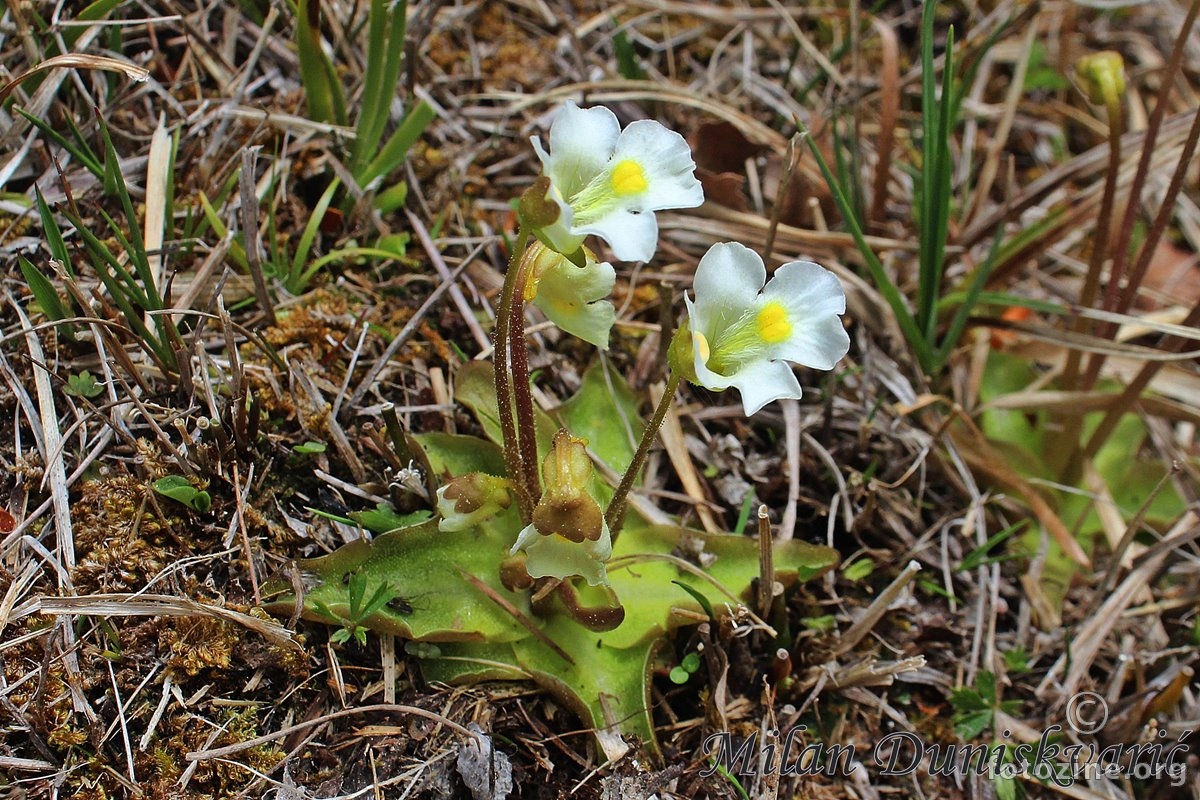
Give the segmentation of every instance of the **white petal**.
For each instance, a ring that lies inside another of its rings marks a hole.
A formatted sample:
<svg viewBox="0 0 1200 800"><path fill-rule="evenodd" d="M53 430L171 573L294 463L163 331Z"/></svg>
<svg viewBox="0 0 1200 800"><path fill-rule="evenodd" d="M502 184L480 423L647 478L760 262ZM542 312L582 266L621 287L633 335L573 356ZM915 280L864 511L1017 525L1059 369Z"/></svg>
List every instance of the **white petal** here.
<svg viewBox="0 0 1200 800"><path fill-rule="evenodd" d="M537 232L540 238L552 249L564 255L570 255L578 251L584 240L584 235L575 233L571 230L574 220L573 210L565 201L557 186L552 183L546 197L557 205L560 211L560 216L555 222Z"/></svg>
<svg viewBox="0 0 1200 800"><path fill-rule="evenodd" d="M848 352L850 345L850 338L837 315L828 315L823 317L801 320L795 324L792 337L776 346L772 353L772 357L786 359L811 368L826 370L832 369Z"/></svg>
<svg viewBox="0 0 1200 800"><path fill-rule="evenodd" d="M627 208L631 210L649 211L673 208L690 208L698 206L704 201L703 189L694 174L696 167L686 140L679 134L652 120L642 120L631 123L618 137L612 157L613 164L632 159L641 166L647 183L647 191L628 198Z"/></svg>
<svg viewBox="0 0 1200 800"><path fill-rule="evenodd" d="M786 306L793 329L792 337L772 348L772 356L789 360L812 368L831 369L849 351L849 337L837 316L845 312L845 294L839 281L833 273L811 262L791 262L780 267L763 291L763 301L778 301Z"/></svg>
<svg viewBox="0 0 1200 800"><path fill-rule="evenodd" d="M819 316L829 314L841 314L845 312L845 294L840 282L832 272L812 262L790 262L779 267L762 292L764 299L776 300L785 304L790 310L806 316Z"/></svg>
<svg viewBox="0 0 1200 800"><path fill-rule="evenodd" d="M584 267L577 267L564 257L558 264L541 275L538 284L538 290L534 302L557 327L602 349L607 349L610 331L616 316L612 303L606 300L615 283L615 271L611 264L588 259Z"/></svg>
<svg viewBox="0 0 1200 800"><path fill-rule="evenodd" d="M564 579L577 575L584 577L590 585L608 584L605 562L611 554L611 540L605 527L605 533L598 542L587 541L581 544L574 543L558 535L546 536L538 535L538 539L524 547L527 554L526 569L532 578L549 577ZM526 536L523 531L520 542Z"/></svg>
<svg viewBox="0 0 1200 800"><path fill-rule="evenodd" d="M608 163L620 133L620 125L614 113L603 105L581 110L573 101L567 100L557 114L550 128L550 150L547 154L541 147L539 138L533 137L534 146L543 164L545 173L564 196L570 198L604 169Z"/></svg>
<svg viewBox="0 0 1200 800"><path fill-rule="evenodd" d="M702 352L700 342L697 338L697 334L709 339L700 326L696 311L696 306L685 293L684 299L689 317L689 326L693 336L692 342L693 364L697 383L711 390L718 391L723 390L734 384L731 379L709 369L706 362L706 354ZM712 345L710 340L706 346Z"/></svg>
<svg viewBox="0 0 1200 800"><path fill-rule="evenodd" d="M536 541L542 536L531 523L521 531L516 542L510 549L508 555L510 556L514 555L520 550L529 548L527 547Z"/></svg>
<svg viewBox="0 0 1200 800"><path fill-rule="evenodd" d="M696 297L693 319L693 330L700 331L712 341L725 327L739 318L749 309L753 307L766 279L766 271L762 260L757 253L738 243L714 244L698 263L693 285Z"/></svg>
<svg viewBox="0 0 1200 800"><path fill-rule="evenodd" d="M595 234L608 242L615 256L622 261L648 261L653 257L658 241L658 225L652 212L634 213L622 208L618 208L589 224L576 227L573 231L580 234Z"/></svg>
<svg viewBox="0 0 1200 800"><path fill-rule="evenodd" d="M767 404L778 399L799 399L802 395L801 387L790 367L784 362L762 360L746 365L730 379L740 392L746 416L751 416Z"/></svg>

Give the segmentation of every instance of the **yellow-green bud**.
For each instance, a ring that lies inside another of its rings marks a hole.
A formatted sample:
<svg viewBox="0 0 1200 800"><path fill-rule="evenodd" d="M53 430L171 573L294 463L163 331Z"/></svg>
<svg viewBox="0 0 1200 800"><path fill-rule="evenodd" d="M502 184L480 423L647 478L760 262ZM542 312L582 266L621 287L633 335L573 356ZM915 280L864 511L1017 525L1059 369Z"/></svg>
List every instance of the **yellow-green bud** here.
<svg viewBox="0 0 1200 800"><path fill-rule="evenodd" d="M1110 106L1118 105L1126 90L1126 83L1123 59L1121 55L1114 51L1102 51L1081 57L1075 66L1076 75L1083 85L1090 102L1101 105Z"/></svg>

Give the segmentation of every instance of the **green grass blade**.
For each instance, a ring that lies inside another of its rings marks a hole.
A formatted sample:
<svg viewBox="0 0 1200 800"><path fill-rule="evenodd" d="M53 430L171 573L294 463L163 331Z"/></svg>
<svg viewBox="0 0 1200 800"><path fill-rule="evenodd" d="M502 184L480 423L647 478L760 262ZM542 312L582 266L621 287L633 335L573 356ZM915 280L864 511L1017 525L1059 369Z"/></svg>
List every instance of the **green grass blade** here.
<svg viewBox="0 0 1200 800"><path fill-rule="evenodd" d="M980 291L976 299L975 307L986 306L1008 307L1013 306L1025 307L1037 312L1059 316L1073 316L1076 312L1069 307L1048 301L1035 299L1003 292L996 292ZM945 295L943 302L947 307L967 301L968 291L959 291Z"/></svg>
<svg viewBox="0 0 1200 800"><path fill-rule="evenodd" d="M18 261L20 270L25 281L39 306L48 319L55 321L68 319L71 315L59 296L53 284L46 275L27 259L23 256L19 256Z"/></svg>
<svg viewBox="0 0 1200 800"><path fill-rule="evenodd" d="M304 87L308 106L309 117L315 121L345 124L346 120L345 104L334 66L321 46L320 23L320 0L299 0L297 7L297 47L301 81Z"/></svg>
<svg viewBox="0 0 1200 800"><path fill-rule="evenodd" d="M929 0L923 10L921 36L922 94L922 160L919 187L919 275L916 319L928 342L935 341L937 322L936 306L941 287L952 187L949 137L953 80L953 29L948 33L941 96L938 98L933 49L936 2Z"/></svg>
<svg viewBox="0 0 1200 800"><path fill-rule="evenodd" d="M132 275L124 268L103 243L77 220L71 222L76 226L85 246L92 255L96 273L114 303L121 312L126 323L135 334L146 351L159 362L165 372L168 365L174 363L174 356L145 324L142 314L148 309L144 299L137 290L137 285Z"/></svg>
<svg viewBox="0 0 1200 800"><path fill-rule="evenodd" d="M73 142L69 140L42 120L30 114L23 109L15 109L45 136L61 147L98 179L104 180L104 168L100 161L90 149L78 142ZM78 130L68 118L68 124L77 135Z"/></svg>
<svg viewBox="0 0 1200 800"><path fill-rule="evenodd" d="M997 262L1003 231L1003 222L1000 229L995 236L987 258L976 270L961 302L957 307L944 337L938 348L936 369L940 370L947 362L950 352L956 345L968 321L970 315L979 301L983 289Z"/></svg>
<svg viewBox="0 0 1200 800"><path fill-rule="evenodd" d="M116 290L121 296L130 298L146 311L150 309L150 301L146 296L135 276L122 264L100 238L84 226L83 222L72 215L68 216L93 258L93 265L102 278L106 276L117 281ZM125 247L124 238L117 233L118 245ZM106 284L112 294L114 289Z"/></svg>
<svg viewBox="0 0 1200 800"><path fill-rule="evenodd" d="M155 302L154 306L147 306L148 310L161 309L164 305L156 284L156 278L151 270L141 226L121 170L119 160L108 127L103 118L99 118L101 133L105 149L105 182L113 187L111 193L117 196L124 212L125 222L129 229L129 237L125 238L119 225L106 212L101 211L115 236L120 240L133 265L148 302Z"/></svg>
<svg viewBox="0 0 1200 800"><path fill-rule="evenodd" d="M399 127L358 178L361 186L365 187L378 177L386 175L403 163L408 151L436 116L434 109L422 100L409 113Z"/></svg>
<svg viewBox="0 0 1200 800"><path fill-rule="evenodd" d="M46 245L50 252L52 257L63 265L63 268L70 277L74 276L70 255L60 228L49 205L40 190L35 183L35 201L42 227Z"/></svg>
<svg viewBox="0 0 1200 800"><path fill-rule="evenodd" d="M199 199L205 219L219 239L223 239L228 234L228 230L213 206L204 193L199 193ZM244 248L237 241L230 241L227 255L244 274L249 271L249 265Z"/></svg>
<svg viewBox="0 0 1200 800"><path fill-rule="evenodd" d="M927 371L931 369L934 357L931 345L924 337L898 288L890 279L879 260L868 244L858 221L842 188L831 171L815 142L810 135L807 140L833 198L876 286L895 315L897 323L913 349L922 369Z"/></svg>
<svg viewBox="0 0 1200 800"><path fill-rule="evenodd" d="M350 247L330 252L313 261L308 266L302 273L300 279L300 285L307 285L308 281L322 269L330 264L357 258L368 258L383 261L393 260L400 261L400 257L396 252L372 247Z"/></svg>
<svg viewBox="0 0 1200 800"><path fill-rule="evenodd" d="M297 294L304 290L306 273L305 266L311 255L312 246L327 211L340 184L340 180L335 178L329 185L316 204L298 242L288 273L283 282L290 293Z"/></svg>
<svg viewBox="0 0 1200 800"><path fill-rule="evenodd" d="M127 0L96 0L78 12L75 18L76 21L99 21L105 19L115 9ZM87 26L68 26L61 33L68 52L74 49L74 45L81 35L87 30Z"/></svg>
<svg viewBox="0 0 1200 800"><path fill-rule="evenodd" d="M933 280L929 288L934 298L930 315L926 322L927 340L935 341L937 324L936 299L940 295L945 265L945 252L949 234L949 219L952 202L953 170L950 135L952 130L953 112L953 69L954 28L948 29L942 88L935 140L937 151L934 179L935 192L934 207L937 214L932 243L932 262Z"/></svg>
<svg viewBox="0 0 1200 800"><path fill-rule="evenodd" d="M357 177L366 166L381 141L390 113L391 101L402 70L406 30L407 0L396 0L388 12L388 0L372 0L369 20L367 68L364 83L362 109L357 125L356 137L352 153L351 170Z"/></svg>

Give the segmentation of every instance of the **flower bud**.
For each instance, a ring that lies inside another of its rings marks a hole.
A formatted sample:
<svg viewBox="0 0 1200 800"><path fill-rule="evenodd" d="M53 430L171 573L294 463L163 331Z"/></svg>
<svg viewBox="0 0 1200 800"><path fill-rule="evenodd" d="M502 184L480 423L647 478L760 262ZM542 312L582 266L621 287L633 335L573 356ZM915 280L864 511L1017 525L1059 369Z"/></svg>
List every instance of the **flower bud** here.
<svg viewBox="0 0 1200 800"><path fill-rule="evenodd" d="M517 554L503 559L500 564L500 581L510 591L516 592L526 590L532 587L535 582L526 569L526 554L518 552Z"/></svg>
<svg viewBox="0 0 1200 800"><path fill-rule="evenodd" d="M509 481L503 478L477 472L454 478L437 491L437 509L442 518L439 522L439 530L446 532L460 531L483 523L510 506Z"/></svg>
<svg viewBox="0 0 1200 800"><path fill-rule="evenodd" d="M1076 62L1075 71L1078 78L1082 83L1090 102L1100 105L1111 106L1118 105L1126 90L1126 81L1122 56L1114 51L1101 51L1083 57Z"/></svg>
<svg viewBox="0 0 1200 800"><path fill-rule="evenodd" d="M694 384L698 382L694 362L692 335L689 322L685 320L675 332L668 349L667 358L670 369L686 381Z"/></svg>

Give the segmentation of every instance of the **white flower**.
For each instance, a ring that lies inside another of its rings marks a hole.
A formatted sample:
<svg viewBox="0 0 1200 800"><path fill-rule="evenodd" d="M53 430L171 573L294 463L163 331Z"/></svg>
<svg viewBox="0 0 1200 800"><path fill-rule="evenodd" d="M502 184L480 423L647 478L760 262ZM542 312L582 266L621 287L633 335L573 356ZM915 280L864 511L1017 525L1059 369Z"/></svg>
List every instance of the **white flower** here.
<svg viewBox="0 0 1200 800"><path fill-rule="evenodd" d="M550 151L543 150L539 136L531 139L552 186L547 196L561 208L559 220L541 231L548 243L564 255L574 255L587 234L596 234L608 242L618 259L635 261L649 261L657 246L658 230L653 211L674 208L693 208L703 203L703 189L694 175L695 165L684 137L652 120L634 121L622 131L613 112L602 106L581 110L573 101L566 101L549 129Z"/></svg>
<svg viewBox="0 0 1200 800"><path fill-rule="evenodd" d="M751 415L773 400L802 397L801 387L786 360L817 369L830 370L849 350L849 337L838 318L845 310L845 294L836 276L813 262L791 262L780 266L768 283L762 259L753 251L735 242L715 244L699 262L694 280L695 302L686 296L695 384L719 391L735 385L740 391L746 415Z"/></svg>
<svg viewBox="0 0 1200 800"><path fill-rule="evenodd" d="M578 266L560 253L535 240L525 254L530 268L524 294L526 302L532 301L541 309L548 319L561 329L602 349L608 349L610 331L615 321L616 314L612 303L606 299L615 285L615 270L608 262L597 262L594 255L588 248L582 248L584 266Z"/></svg>
<svg viewBox="0 0 1200 800"><path fill-rule="evenodd" d="M531 523L521 532L510 552L510 556L523 548L527 553L526 569L531 578L554 577L564 579L574 575L582 576L592 586L608 583L605 563L612 554L611 536L607 523L603 524L601 535L598 540L587 540L577 543L559 534L544 535Z"/></svg>

